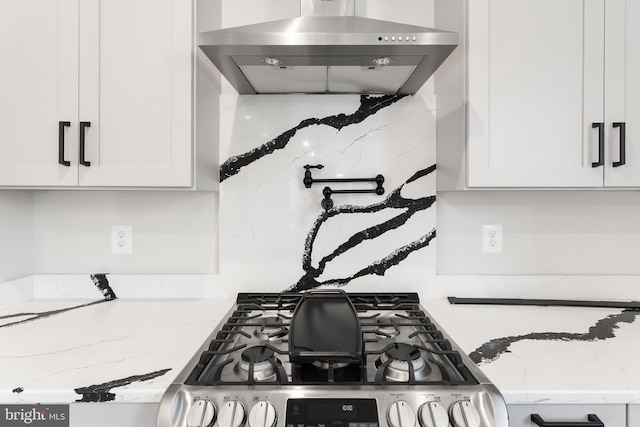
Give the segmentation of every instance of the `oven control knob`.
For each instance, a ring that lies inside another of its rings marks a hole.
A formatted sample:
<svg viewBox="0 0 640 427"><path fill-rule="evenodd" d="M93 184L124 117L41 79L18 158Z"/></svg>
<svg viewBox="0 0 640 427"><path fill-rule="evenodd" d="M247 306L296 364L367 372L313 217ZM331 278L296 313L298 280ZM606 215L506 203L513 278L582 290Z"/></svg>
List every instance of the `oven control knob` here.
<svg viewBox="0 0 640 427"><path fill-rule="evenodd" d="M248 418L248 423L250 427L273 427L276 422L276 411L274 406L271 402L267 401L258 401L251 409Z"/></svg>
<svg viewBox="0 0 640 427"><path fill-rule="evenodd" d="M220 408L217 420L218 427L240 427L244 424L245 420L246 411L242 403L237 401L228 401L222 406Z"/></svg>
<svg viewBox="0 0 640 427"><path fill-rule="evenodd" d="M204 399L199 399L195 401L188 414L187 427L209 427L213 425L216 410L215 405L211 401Z"/></svg>
<svg viewBox="0 0 640 427"><path fill-rule="evenodd" d="M405 401L396 401L390 405L387 413L388 421L391 427L414 427L416 422L416 416L412 407Z"/></svg>
<svg viewBox="0 0 640 427"><path fill-rule="evenodd" d="M450 408L450 416L455 427L480 427L481 422L480 415L476 409L469 401L456 401Z"/></svg>
<svg viewBox="0 0 640 427"><path fill-rule="evenodd" d="M449 427L449 417L446 409L439 403L434 401L430 401L422 405L419 411L419 420L422 427Z"/></svg>

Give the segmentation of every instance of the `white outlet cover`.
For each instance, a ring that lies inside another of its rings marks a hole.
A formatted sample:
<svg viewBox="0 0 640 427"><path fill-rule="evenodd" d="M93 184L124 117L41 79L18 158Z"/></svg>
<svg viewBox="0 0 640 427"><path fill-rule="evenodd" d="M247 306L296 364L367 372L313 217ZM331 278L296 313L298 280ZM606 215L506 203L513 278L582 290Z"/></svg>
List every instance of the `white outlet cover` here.
<svg viewBox="0 0 640 427"><path fill-rule="evenodd" d="M503 228L501 224L486 224L482 226L482 253L503 253Z"/></svg>
<svg viewBox="0 0 640 427"><path fill-rule="evenodd" d="M112 254L132 254L132 225L113 225L111 228L111 250Z"/></svg>

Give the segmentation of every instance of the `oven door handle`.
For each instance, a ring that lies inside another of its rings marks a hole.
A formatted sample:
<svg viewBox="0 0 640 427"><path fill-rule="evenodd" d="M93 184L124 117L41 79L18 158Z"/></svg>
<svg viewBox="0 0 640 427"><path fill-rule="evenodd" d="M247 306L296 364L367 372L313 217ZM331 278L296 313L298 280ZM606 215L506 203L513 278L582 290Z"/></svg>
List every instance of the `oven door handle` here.
<svg viewBox="0 0 640 427"><path fill-rule="evenodd" d="M588 422L573 421L563 422L548 421L544 421L539 414L531 414L531 421L540 427L604 427L604 423L600 420L598 416L594 414L588 414L587 416Z"/></svg>

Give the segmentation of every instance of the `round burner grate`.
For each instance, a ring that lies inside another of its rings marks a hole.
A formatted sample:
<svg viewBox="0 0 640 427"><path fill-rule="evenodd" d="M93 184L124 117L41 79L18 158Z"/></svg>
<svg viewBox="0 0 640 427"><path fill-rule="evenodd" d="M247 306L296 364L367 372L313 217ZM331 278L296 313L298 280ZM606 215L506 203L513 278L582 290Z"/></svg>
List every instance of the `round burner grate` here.
<svg viewBox="0 0 640 427"><path fill-rule="evenodd" d="M376 327L375 332L378 336L383 337L394 337L396 336L401 332L396 324L396 319L387 317L379 317L376 321Z"/></svg>
<svg viewBox="0 0 640 427"><path fill-rule="evenodd" d="M241 357L243 361L250 363L258 363L266 361L274 356L274 351L266 346L256 346L248 348L241 353Z"/></svg>
<svg viewBox="0 0 640 427"><path fill-rule="evenodd" d="M255 330L255 335L260 338L268 340L272 340L284 337L288 334L288 330L284 324L283 319L279 317L273 316L261 318L259 321L260 326Z"/></svg>
<svg viewBox="0 0 640 427"><path fill-rule="evenodd" d="M253 379L258 382L263 381L271 381L277 377L277 368L276 363L278 363L274 355L274 351L266 346L255 346L245 349L241 354L241 359L237 364L237 372L242 372L246 375L249 375L250 370L253 369Z"/></svg>
<svg viewBox="0 0 640 427"><path fill-rule="evenodd" d="M417 348L412 345L404 343L395 343L384 352L389 358L397 360L406 362L418 359L421 357L421 353Z"/></svg>
<svg viewBox="0 0 640 427"><path fill-rule="evenodd" d="M412 345L404 343L395 343L386 349L384 353L376 360L375 365L379 370L383 370L384 377L387 381L394 382L408 382L412 379L410 373L412 370L415 381L423 381L432 371L431 367L422 356L420 350Z"/></svg>

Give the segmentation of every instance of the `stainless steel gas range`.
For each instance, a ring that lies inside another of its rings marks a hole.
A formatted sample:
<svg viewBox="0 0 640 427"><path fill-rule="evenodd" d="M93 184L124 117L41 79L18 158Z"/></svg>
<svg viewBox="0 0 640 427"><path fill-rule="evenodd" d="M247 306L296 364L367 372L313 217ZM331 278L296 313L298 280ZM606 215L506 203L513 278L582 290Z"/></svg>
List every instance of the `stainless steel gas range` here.
<svg viewBox="0 0 640 427"><path fill-rule="evenodd" d="M161 398L157 427L374 427L508 427L506 403L497 389L429 316L421 305L416 293L347 293L339 290L292 293L239 294L236 303Z"/></svg>

